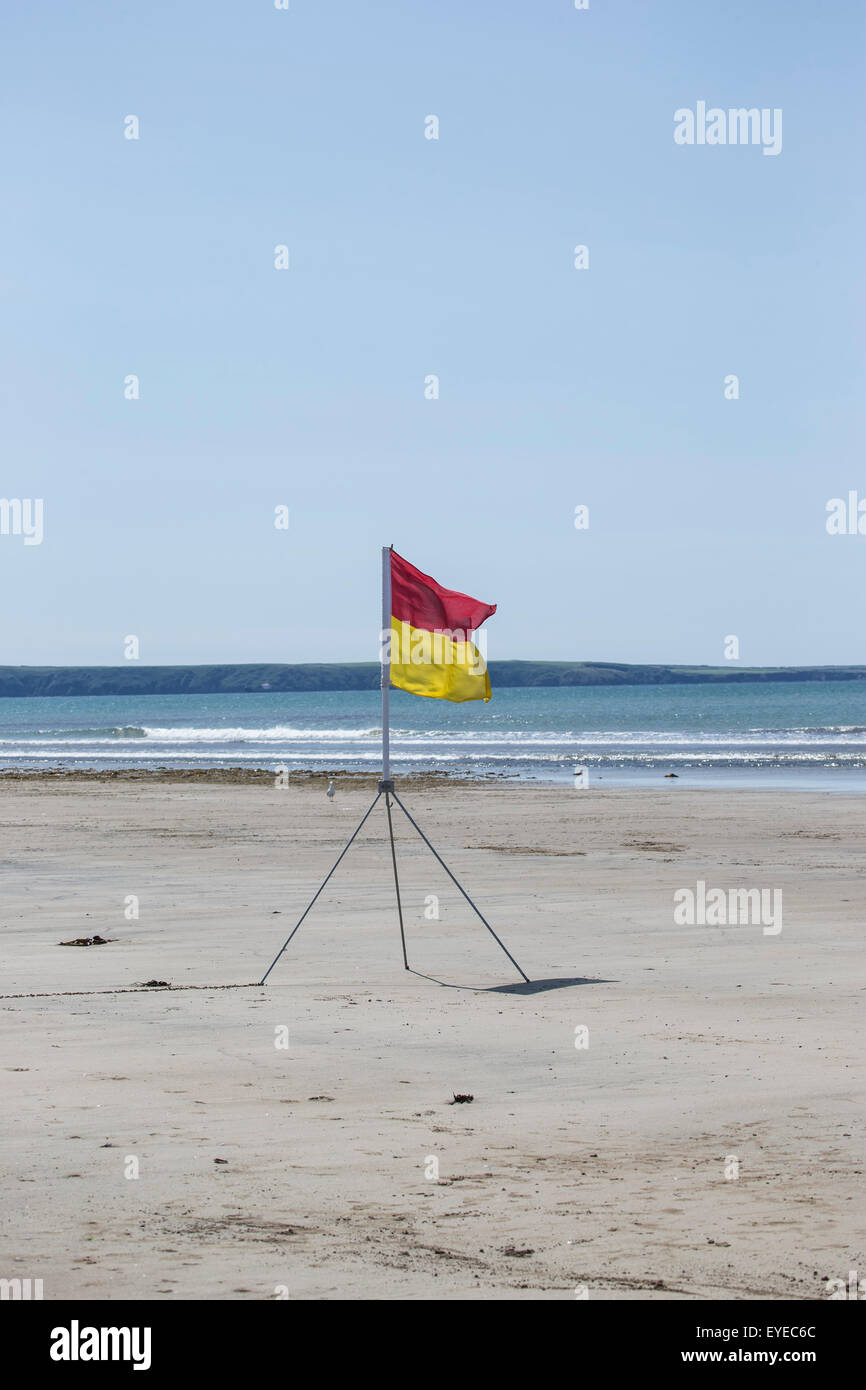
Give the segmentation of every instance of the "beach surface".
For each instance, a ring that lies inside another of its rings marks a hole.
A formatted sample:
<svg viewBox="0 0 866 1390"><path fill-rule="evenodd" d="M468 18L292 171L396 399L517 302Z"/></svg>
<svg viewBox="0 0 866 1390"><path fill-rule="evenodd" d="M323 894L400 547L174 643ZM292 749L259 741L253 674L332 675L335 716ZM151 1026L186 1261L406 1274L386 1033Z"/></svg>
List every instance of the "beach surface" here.
<svg viewBox="0 0 866 1390"><path fill-rule="evenodd" d="M533 982L527 987L399 810L394 810L410 971L403 969L384 805L381 801L264 987L258 982L375 794L372 778L339 778L333 805L321 779L217 776L5 777L0 780L3 849L2 992L3 1189L0 1278L42 1279L44 1299L825 1299L828 1281L866 1272L863 1201L862 942L866 797L803 792L690 790L684 777L639 790L406 780L397 791ZM710 888L781 890L782 925L677 923L673 894L701 883ZM98 933L107 945L60 946Z"/></svg>

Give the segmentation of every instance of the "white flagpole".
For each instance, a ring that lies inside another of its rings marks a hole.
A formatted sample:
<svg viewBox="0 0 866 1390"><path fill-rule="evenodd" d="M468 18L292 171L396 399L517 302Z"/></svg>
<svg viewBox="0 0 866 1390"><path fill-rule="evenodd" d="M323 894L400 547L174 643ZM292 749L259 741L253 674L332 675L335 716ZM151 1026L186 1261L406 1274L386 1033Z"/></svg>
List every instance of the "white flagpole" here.
<svg viewBox="0 0 866 1390"><path fill-rule="evenodd" d="M390 782L389 705L390 679L391 601L391 547L382 547L382 612L381 685L382 709L382 782Z"/></svg>

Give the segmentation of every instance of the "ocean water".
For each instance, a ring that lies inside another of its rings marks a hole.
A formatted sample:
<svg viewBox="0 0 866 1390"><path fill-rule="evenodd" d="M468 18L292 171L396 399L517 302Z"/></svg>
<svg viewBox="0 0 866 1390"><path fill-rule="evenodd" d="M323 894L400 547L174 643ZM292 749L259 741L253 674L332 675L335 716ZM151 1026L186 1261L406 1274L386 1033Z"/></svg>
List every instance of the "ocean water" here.
<svg viewBox="0 0 866 1390"><path fill-rule="evenodd" d="M825 682L711 686L691 685L594 688L494 689L492 702L457 705L391 692L392 762L394 773L435 769L473 776L494 774L548 781L572 781L575 766L586 767L590 783L647 782L673 770L692 784L734 783L866 789L866 682ZM381 722L378 692L264 692L243 694L0 699L0 768L116 768L240 766L273 769L363 769L375 775L380 759Z"/></svg>

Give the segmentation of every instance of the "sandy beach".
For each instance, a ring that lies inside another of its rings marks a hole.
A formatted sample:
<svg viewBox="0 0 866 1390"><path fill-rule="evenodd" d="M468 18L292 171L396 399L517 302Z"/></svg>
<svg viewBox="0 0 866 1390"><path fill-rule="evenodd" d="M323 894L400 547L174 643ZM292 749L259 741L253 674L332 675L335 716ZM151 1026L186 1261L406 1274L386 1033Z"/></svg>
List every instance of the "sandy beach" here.
<svg viewBox="0 0 866 1390"><path fill-rule="evenodd" d="M411 973L403 970L384 814L381 803L265 987L241 987L259 979L374 795L371 779L338 779L334 805L320 780L138 776L99 778L17 776L0 781L4 857L2 1014L5 1135L0 1277L42 1279L45 1299L824 1299L827 1280L866 1270L862 1213L862 915L866 800L828 793L690 791L685 778L634 791L436 781L400 784L404 800L534 982L526 987L399 812L396 820ZM675 922L674 893L703 881L708 887L782 890L783 929L770 935L759 924L693 925ZM58 943L96 933L109 943L80 949Z"/></svg>

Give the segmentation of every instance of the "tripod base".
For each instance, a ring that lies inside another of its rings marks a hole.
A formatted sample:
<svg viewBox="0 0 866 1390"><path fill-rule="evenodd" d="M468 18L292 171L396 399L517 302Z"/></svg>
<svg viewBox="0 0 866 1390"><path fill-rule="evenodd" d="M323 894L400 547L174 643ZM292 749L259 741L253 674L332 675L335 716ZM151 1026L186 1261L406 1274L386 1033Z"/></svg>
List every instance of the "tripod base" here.
<svg viewBox="0 0 866 1390"><path fill-rule="evenodd" d="M485 927L526 983L531 981L502 942L469 895L446 864L395 792L393 779L384 779L378 783L376 796L340 854L259 983L263 985L300 927L362 828L383 795L385 799L403 957L405 969L409 969L406 946L391 809L392 800L402 811L412 826L451 879Z"/></svg>

